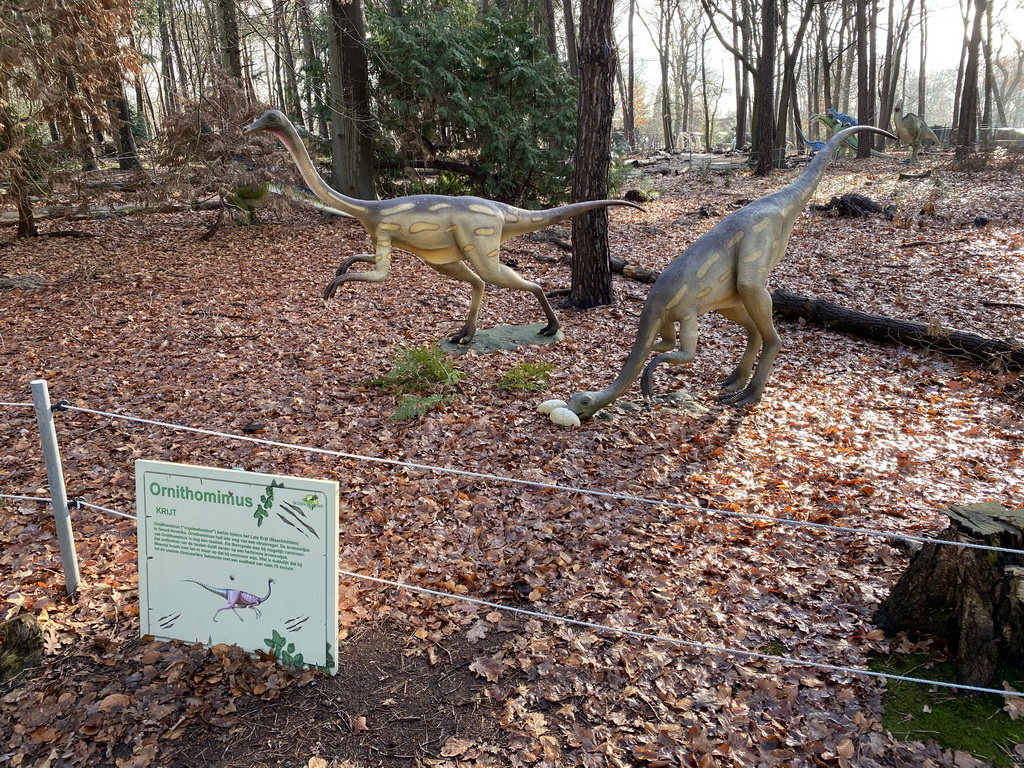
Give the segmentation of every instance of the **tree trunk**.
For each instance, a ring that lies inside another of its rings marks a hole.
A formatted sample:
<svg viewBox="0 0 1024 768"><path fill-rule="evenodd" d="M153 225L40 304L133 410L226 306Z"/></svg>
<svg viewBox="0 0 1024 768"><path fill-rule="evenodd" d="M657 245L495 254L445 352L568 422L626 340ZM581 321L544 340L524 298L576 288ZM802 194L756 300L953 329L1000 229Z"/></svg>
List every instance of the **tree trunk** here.
<svg viewBox="0 0 1024 768"><path fill-rule="evenodd" d="M134 135L132 129L131 116L126 96L118 84L119 95L110 102L111 121L113 125L113 133L118 155L118 166L120 170L135 170L141 168L141 164Z"/></svg>
<svg viewBox="0 0 1024 768"><path fill-rule="evenodd" d="M371 135L372 118L370 110L368 65L365 46L365 24L362 0L353 0L345 4L330 0L332 27L330 38L332 118L331 142L332 150L332 183L339 192L360 199L377 199Z"/></svg>
<svg viewBox="0 0 1024 768"><path fill-rule="evenodd" d="M579 55L576 37L576 32L574 16L572 5L572 0L563 0L563 12L565 28L566 50L570 75L575 79L579 79Z"/></svg>
<svg viewBox="0 0 1024 768"><path fill-rule="evenodd" d="M975 0L975 14L971 36L967 52L967 61L965 66L958 122L956 160L961 161L967 158L973 150L978 122L978 104L979 64L983 23L987 6L987 0Z"/></svg>
<svg viewBox="0 0 1024 768"><path fill-rule="evenodd" d="M989 686L1000 663L1017 663L1024 652L1024 559L1019 555L928 542L913 558L908 568L874 616L874 623L889 636L904 632L934 635L945 639L957 656L956 683L980 687ZM1007 510L997 504L987 503L953 507L944 511L950 518L951 526L938 536L938 540L1005 548L1020 549L1024 543L1024 510Z"/></svg>
<svg viewBox="0 0 1024 768"><path fill-rule="evenodd" d="M579 60L579 104L573 184L573 201L583 201L607 198L612 117L614 112L614 79L616 67L616 51L613 30L613 0L588 0L581 9ZM572 221L573 262L571 291L566 303L570 306L585 308L612 303L613 295L609 255L607 210L603 208L576 216Z"/></svg>
<svg viewBox="0 0 1024 768"><path fill-rule="evenodd" d="M235 4L236 0L217 0L217 7L219 15L221 63L225 71L241 85L243 78L241 47L237 8Z"/></svg>
<svg viewBox="0 0 1024 768"><path fill-rule="evenodd" d="M158 0L156 5L158 17L160 44L161 80L162 84L161 93L161 105L165 116L175 111L178 98L178 87L173 64L170 30L167 14L174 11L167 8L167 0Z"/></svg>
<svg viewBox="0 0 1024 768"><path fill-rule="evenodd" d="M918 100L917 107L919 116L927 122L926 101L926 87L927 83L926 74L927 30L927 19L926 0L920 0L919 13L920 42L918 84Z"/></svg>
<svg viewBox="0 0 1024 768"><path fill-rule="evenodd" d="M868 40L868 0L856 0L856 39L857 61L857 119L859 124L870 124L869 117L872 111L869 65ZM870 143L861 135L861 139L858 143L857 158L864 159L870 157Z"/></svg>
<svg viewBox="0 0 1024 768"><path fill-rule="evenodd" d="M756 122L756 164L753 173L758 176L766 176L770 174L773 166L774 126L774 88L776 41L778 30L777 5L775 0L763 0L761 17L762 31L761 51L759 58L755 83L754 114Z"/></svg>
<svg viewBox="0 0 1024 768"><path fill-rule="evenodd" d="M637 146L637 136L635 120L635 83L634 24L636 0L628 0L627 33L628 56L625 95L622 105L624 137L627 144L635 151Z"/></svg>

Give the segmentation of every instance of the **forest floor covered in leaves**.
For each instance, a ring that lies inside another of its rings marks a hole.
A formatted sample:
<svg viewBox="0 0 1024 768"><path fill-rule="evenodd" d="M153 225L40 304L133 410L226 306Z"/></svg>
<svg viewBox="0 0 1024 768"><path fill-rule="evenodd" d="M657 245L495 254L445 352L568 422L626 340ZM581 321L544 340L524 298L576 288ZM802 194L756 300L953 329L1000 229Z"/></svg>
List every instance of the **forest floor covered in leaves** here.
<svg viewBox="0 0 1024 768"><path fill-rule="evenodd" d="M863 341L804 323L779 322L783 345L762 403L741 411L717 405L716 381L732 369L744 346L740 330L714 315L704 318L697 360L687 370L658 369L657 390L684 389L708 410L700 415L673 408L623 410L567 430L535 412L539 402L605 387L625 360L648 286L616 276L616 303L588 311L559 310L566 338L557 344L455 358L462 375L449 400L419 420L395 422L396 396L366 383L388 371L399 348L427 346L462 324L470 292L400 253L385 284L348 284L326 309L319 296L341 258L367 250L368 239L357 223L283 205L263 212L259 226L225 227L211 241L200 240L216 213L178 213L42 225L43 232L73 228L90 236L15 241L13 227L0 232L0 273L40 276L45 287L0 292L0 402L27 403L32 379L47 378L52 396L83 408L332 451L535 481L531 486L183 432L74 410L56 415L70 497L134 515L134 461L152 459L338 480L340 487L341 569L542 613L685 641L687 646L610 632L343 578L337 676L286 669L228 647L192 647L140 638L135 522L88 509L73 512L83 583L67 598L52 517L44 503L0 500L0 619L32 612L45 629L45 663L0 688L0 764L15 766L311 766L968 766L976 763L929 740L898 742L881 726L883 682L875 678L702 649L723 646L862 670L872 653L916 646L915 639L885 639L870 619L908 562L891 539L716 514L700 508L928 537L945 528L942 507L989 500L1024 508L1024 420L1020 376L925 352ZM853 220L804 212L770 284L868 312L1001 338L1024 338L1024 196L1020 167L1009 157L975 173L954 172L946 155L925 155L928 178L901 179L898 161L838 159L827 172L813 202L854 191L897 211ZM612 253L658 270L728 212L794 179L797 169L755 179L744 169L719 171L679 158L662 174L631 181L661 194L645 211L610 210ZM0 494L49 496L32 408L1 407ZM505 260L549 290L568 287L571 274L552 243L523 236L506 244ZM541 322L533 297L489 287L480 326ZM507 391L496 386L504 373L531 361L555 366L540 392ZM619 498L543 488L543 483L606 492ZM1005 753L1024 760L1024 745L1006 744Z"/></svg>

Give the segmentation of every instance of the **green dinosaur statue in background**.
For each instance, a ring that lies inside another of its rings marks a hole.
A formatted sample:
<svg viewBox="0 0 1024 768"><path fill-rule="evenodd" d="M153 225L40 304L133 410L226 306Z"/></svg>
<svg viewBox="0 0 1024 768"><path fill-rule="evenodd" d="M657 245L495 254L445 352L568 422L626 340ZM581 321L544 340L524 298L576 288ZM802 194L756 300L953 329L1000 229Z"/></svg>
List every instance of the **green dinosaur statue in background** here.
<svg viewBox="0 0 1024 768"><path fill-rule="evenodd" d="M916 114L903 112L903 100L899 99L894 106L892 118L894 126L900 142L907 144L911 147L911 156L906 162L912 164L919 163L918 155L925 141L937 146L940 142L933 130Z"/></svg>
<svg viewBox="0 0 1024 768"><path fill-rule="evenodd" d="M848 116L838 112L830 107L827 115L815 114L809 119L812 121L817 121L823 124L829 130L829 137L833 136L837 130L841 130L845 127L849 127L843 119L848 120L853 120ZM859 146L857 136L852 136L847 139L845 146L849 146L856 152ZM887 158L891 156L874 149L870 149L871 156ZM837 116L832 116L833 112Z"/></svg>

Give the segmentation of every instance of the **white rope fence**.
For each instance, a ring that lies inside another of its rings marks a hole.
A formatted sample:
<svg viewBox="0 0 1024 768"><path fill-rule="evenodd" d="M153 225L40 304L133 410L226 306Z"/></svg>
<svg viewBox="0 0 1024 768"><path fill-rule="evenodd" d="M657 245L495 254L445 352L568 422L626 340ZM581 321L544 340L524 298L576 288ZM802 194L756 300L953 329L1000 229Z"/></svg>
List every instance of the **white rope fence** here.
<svg viewBox="0 0 1024 768"><path fill-rule="evenodd" d="M52 406L52 411L74 411L99 417L127 421L174 430L345 459L383 464L426 472L445 474L548 490L588 495L600 498L724 516L744 520L856 535L1024 555L1022 550L894 533L865 528L852 528L800 520L709 508L695 505L511 477L345 452L205 429L116 413L72 406L62 400ZM344 570L339 570L343 576L394 588L407 590L443 599L463 602L555 623L652 642L658 642L703 651L817 669L839 674L912 683L972 692L1024 698L1024 692L1001 690L875 671L691 641L535 611ZM88 508L135 521L135 516L79 500L68 502L68 508ZM30 496L0 494L0 499L53 503L52 499ZM0 407L34 407L32 403L0 403Z"/></svg>
<svg viewBox="0 0 1024 768"><path fill-rule="evenodd" d="M118 419L221 438L357 461L375 463L427 472L453 475L548 490L587 495L604 499L664 507L707 514L719 515L754 522L785 525L821 531L831 531L851 535L865 535L894 540L930 543L1011 554L1024 555L1024 550L965 542L938 540L910 534L895 533L857 527L846 527L796 519L710 508L702 506L545 482L386 458L369 456L242 435L237 435L211 430L61 404L57 406L60 410L75 411L106 418Z"/></svg>

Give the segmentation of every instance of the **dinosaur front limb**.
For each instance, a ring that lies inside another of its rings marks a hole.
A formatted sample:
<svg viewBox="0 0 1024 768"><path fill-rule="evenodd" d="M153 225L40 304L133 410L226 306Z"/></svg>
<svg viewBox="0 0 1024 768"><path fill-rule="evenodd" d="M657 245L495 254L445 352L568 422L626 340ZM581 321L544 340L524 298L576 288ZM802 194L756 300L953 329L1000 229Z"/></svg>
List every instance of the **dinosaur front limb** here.
<svg viewBox="0 0 1024 768"><path fill-rule="evenodd" d="M346 273L353 264L358 262L376 264L376 257L372 254L356 254L341 262L335 274L339 276Z"/></svg>
<svg viewBox="0 0 1024 768"><path fill-rule="evenodd" d="M641 391L645 402L650 402L653 398L653 375L656 368L663 363L674 365L686 365L692 363L696 355L696 350L698 339L698 330L696 319L691 316L691 320L686 320L680 323L678 343L679 348L673 351L666 352L657 356L644 367L641 377Z"/></svg>
<svg viewBox="0 0 1024 768"><path fill-rule="evenodd" d="M326 301L333 299L339 287L348 281L381 282L388 277L391 261L391 247L388 243L386 246L378 246L376 255L372 260L375 265L374 269L363 272L347 273L338 274L327 286L324 291L323 298ZM368 254L360 254L360 256L368 256ZM367 261L367 259L357 259L361 261Z"/></svg>

